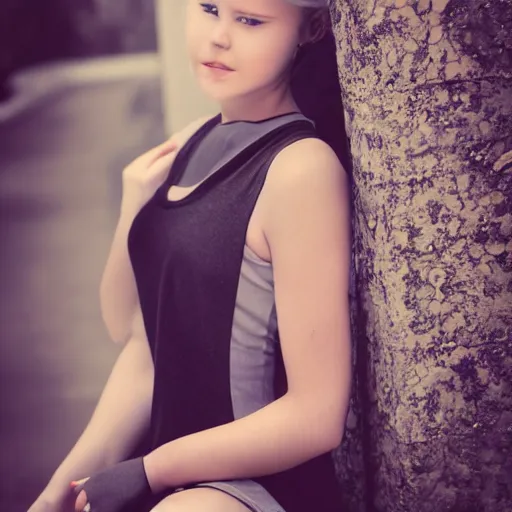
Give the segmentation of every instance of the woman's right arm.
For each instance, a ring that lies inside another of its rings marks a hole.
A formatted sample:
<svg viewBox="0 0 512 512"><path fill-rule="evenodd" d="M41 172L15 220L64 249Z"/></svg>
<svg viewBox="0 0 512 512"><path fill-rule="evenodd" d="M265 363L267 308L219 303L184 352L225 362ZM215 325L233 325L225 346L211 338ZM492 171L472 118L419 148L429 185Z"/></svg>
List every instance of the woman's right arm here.
<svg viewBox="0 0 512 512"><path fill-rule="evenodd" d="M100 300L102 316L108 332L113 341L117 343L124 343L129 337L130 320L133 316L138 300L135 280L129 256L127 242L129 231L134 219L144 204L148 201L163 182L174 160L176 154L186 142L211 116L205 116L191 123L163 144L155 148L138 158L123 171L123 189L120 216L100 285Z"/></svg>
<svg viewBox="0 0 512 512"><path fill-rule="evenodd" d="M142 438L149 425L153 390L154 368L142 318L140 306L136 306L136 311L132 320L130 335L115 364L97 405L87 426L77 442L56 471L48 484L29 512L57 512L74 510L70 506L76 497L70 488L70 481L81 479L124 460L131 454Z"/></svg>
<svg viewBox="0 0 512 512"><path fill-rule="evenodd" d="M100 301L102 317L108 332L113 341L117 343L124 343L128 338L130 330L130 321L134 314L138 299L136 286L128 251L128 234L134 219L140 210L151 197L164 180L167 173L173 162L177 148L176 138L173 137L163 144L142 155L124 169L122 177L122 185L123 191L119 218L101 281L100 288Z"/></svg>

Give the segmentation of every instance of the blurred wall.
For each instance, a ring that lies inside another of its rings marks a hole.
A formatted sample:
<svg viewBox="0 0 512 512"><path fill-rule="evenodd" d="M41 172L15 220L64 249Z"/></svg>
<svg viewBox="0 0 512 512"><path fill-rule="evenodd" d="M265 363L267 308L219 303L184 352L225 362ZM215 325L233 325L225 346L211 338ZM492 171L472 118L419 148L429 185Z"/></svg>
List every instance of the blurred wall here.
<svg viewBox="0 0 512 512"><path fill-rule="evenodd" d="M60 59L139 52L156 51L155 17L153 0L145 0L2 0L0 7L0 90L5 96L5 85L10 74L17 69L42 62ZM180 3L180 0L173 0L168 3ZM3 95L0 91L0 102Z"/></svg>
<svg viewBox="0 0 512 512"><path fill-rule="evenodd" d="M165 110L165 125L167 134L170 135L180 129L190 122L202 116L215 114L218 110L217 105L204 96L197 85L188 62L185 41L185 8L186 2L182 0L156 0L157 9L156 16L157 22L158 44L162 65L162 81L163 99Z"/></svg>
<svg viewBox="0 0 512 512"><path fill-rule="evenodd" d="M73 24L79 34L82 47L82 52L88 55L96 54L130 53L156 51L155 19L154 2L150 0L78 0L73 1L71 9Z"/></svg>
<svg viewBox="0 0 512 512"><path fill-rule="evenodd" d="M2 0L0 8L0 101L10 95L7 86L9 76L18 69L39 63L62 59L145 52L159 51L162 61L162 83L166 133L171 134L197 118L217 111L217 107L201 93L189 68L184 39L185 13L186 2L181 0L46 0Z"/></svg>

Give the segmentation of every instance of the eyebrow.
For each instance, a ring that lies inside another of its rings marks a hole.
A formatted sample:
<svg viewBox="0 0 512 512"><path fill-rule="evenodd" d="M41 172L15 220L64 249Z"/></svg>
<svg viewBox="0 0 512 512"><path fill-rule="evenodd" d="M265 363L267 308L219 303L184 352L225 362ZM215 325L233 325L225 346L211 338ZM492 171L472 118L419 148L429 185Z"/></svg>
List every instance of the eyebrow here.
<svg viewBox="0 0 512 512"><path fill-rule="evenodd" d="M268 16L260 14L245 12L247 11L234 10L234 12L235 14L244 16L249 17L265 19L269 20L274 19L276 18L274 17Z"/></svg>

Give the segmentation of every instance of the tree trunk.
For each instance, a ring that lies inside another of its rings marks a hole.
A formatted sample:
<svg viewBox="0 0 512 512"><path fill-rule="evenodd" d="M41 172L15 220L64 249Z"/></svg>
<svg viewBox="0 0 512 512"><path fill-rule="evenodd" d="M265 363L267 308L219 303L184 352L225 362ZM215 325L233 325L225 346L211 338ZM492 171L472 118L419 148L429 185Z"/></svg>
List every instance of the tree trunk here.
<svg viewBox="0 0 512 512"><path fill-rule="evenodd" d="M512 1L504 0L337 0L331 11L336 40L340 80L353 161L354 199L354 269L358 298L354 312L356 379L345 439L336 459L347 498L346 512L427 512L448 511L473 512L511 512L512 504Z"/></svg>

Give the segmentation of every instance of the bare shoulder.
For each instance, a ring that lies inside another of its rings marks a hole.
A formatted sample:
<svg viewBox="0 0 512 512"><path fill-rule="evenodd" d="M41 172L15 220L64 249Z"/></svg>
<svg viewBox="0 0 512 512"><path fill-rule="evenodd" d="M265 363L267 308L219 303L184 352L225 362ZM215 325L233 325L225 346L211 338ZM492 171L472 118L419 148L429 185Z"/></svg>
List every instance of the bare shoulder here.
<svg viewBox="0 0 512 512"><path fill-rule="evenodd" d="M209 116L203 116L191 122L182 129L177 132L173 137L179 147L182 147L194 133L195 133L205 124L212 119L216 115L211 115Z"/></svg>
<svg viewBox="0 0 512 512"><path fill-rule="evenodd" d="M347 184L347 174L336 154L328 144L318 138L305 138L291 144L282 150L276 157L269 168L266 185L266 194L269 200L277 200L284 194L288 195L293 193L304 194L313 193L313 189L323 188L327 190L331 187L346 192Z"/></svg>
<svg viewBox="0 0 512 512"><path fill-rule="evenodd" d="M289 258L294 258L293 254L303 251L305 246L323 247L322 252L329 251L333 254L332 246L348 247L350 230L350 186L348 175L331 147L319 139L308 138L296 142L288 146L277 155L268 171L261 208L261 227L273 262L281 255L289 253ZM293 241L296 236L298 240Z"/></svg>
<svg viewBox="0 0 512 512"><path fill-rule="evenodd" d="M187 133L196 131L209 121L218 115L216 114L212 115L202 116L189 123L186 127L181 130L180 132Z"/></svg>

